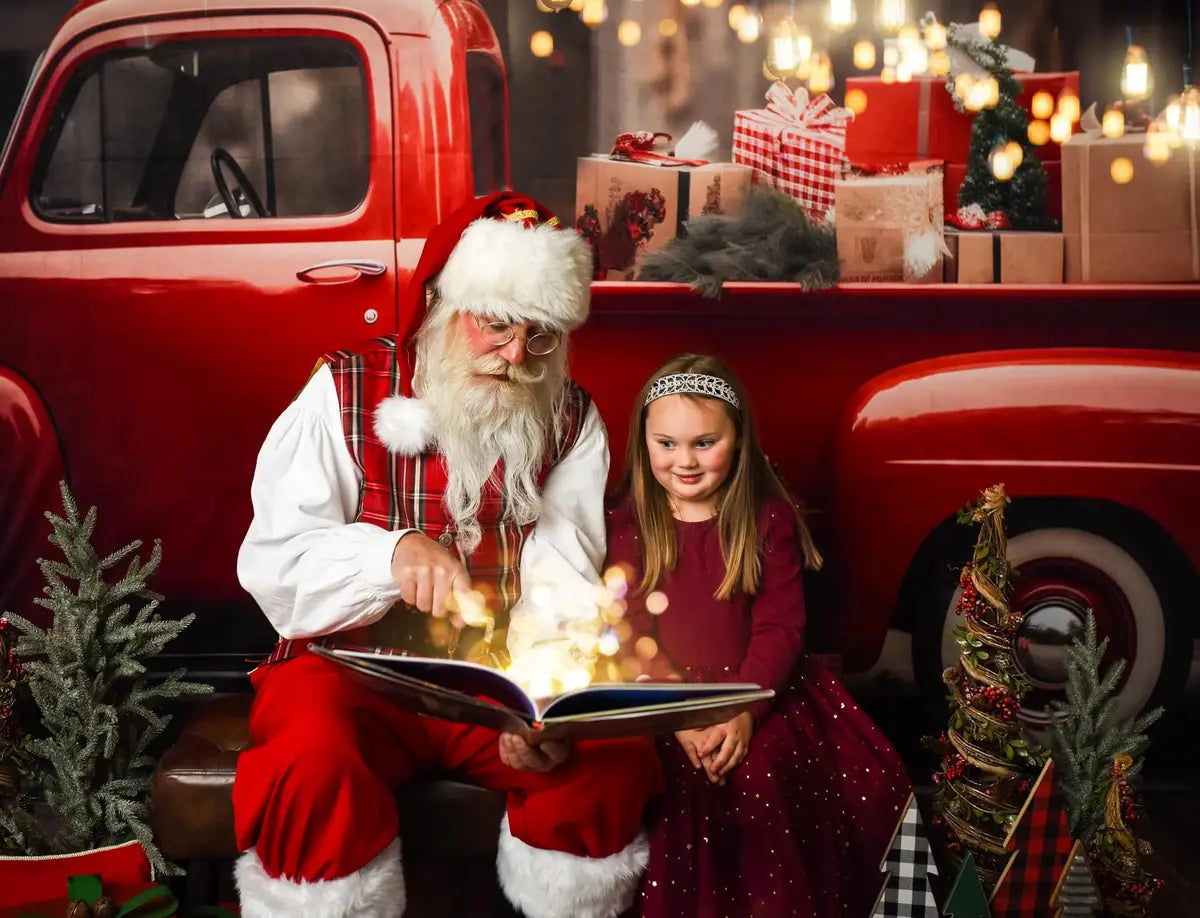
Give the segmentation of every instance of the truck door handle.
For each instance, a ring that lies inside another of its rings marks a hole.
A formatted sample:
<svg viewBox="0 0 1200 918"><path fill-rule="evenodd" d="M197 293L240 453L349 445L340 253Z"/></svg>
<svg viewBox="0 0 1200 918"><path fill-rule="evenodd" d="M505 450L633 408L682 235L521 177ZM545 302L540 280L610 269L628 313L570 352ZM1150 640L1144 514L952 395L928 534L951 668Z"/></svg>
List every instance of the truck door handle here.
<svg viewBox="0 0 1200 918"><path fill-rule="evenodd" d="M333 284L350 282L365 276L373 277L383 275L387 269L384 263L373 259L357 258L331 260L312 265L297 272L297 277L301 282L319 284Z"/></svg>

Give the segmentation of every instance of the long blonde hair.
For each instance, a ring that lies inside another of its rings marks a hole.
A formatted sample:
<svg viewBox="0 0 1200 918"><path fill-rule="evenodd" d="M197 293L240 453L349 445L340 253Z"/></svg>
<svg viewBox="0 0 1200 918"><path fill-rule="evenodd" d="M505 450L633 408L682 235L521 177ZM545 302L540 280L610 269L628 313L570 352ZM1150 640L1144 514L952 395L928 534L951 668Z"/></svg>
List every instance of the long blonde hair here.
<svg viewBox="0 0 1200 918"><path fill-rule="evenodd" d="M760 586L762 569L757 522L761 503L774 496L783 499L795 512L805 566L816 571L823 563L800 512L769 463L758 442L751 408L740 380L719 358L706 355L685 354L669 360L652 375L639 393L632 416L626 455L626 467L621 490L633 503L640 534L643 575L638 591L641 595L655 589L676 564L678 549L674 520L667 493L653 476L646 439L647 396L654 383L663 377L680 373L697 373L721 378L734 389L741 409L718 399L734 426L737 442L733 467L718 493L717 510L720 544L727 571L714 597L728 600L737 590L753 595ZM683 395L687 398L702 399L708 396Z"/></svg>

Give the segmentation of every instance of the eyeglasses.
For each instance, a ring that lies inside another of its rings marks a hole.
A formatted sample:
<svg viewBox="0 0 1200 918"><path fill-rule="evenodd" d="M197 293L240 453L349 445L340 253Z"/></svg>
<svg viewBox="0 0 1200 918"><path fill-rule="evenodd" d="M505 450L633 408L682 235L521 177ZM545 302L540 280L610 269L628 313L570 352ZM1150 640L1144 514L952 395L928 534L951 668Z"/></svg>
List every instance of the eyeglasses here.
<svg viewBox="0 0 1200 918"><path fill-rule="evenodd" d="M489 346L497 348L505 346L517 337L517 332L512 324L503 322L485 322L475 318L483 339ZM553 352L561 343L561 336L558 332L542 330L523 336L525 347L529 354L536 356L544 356Z"/></svg>

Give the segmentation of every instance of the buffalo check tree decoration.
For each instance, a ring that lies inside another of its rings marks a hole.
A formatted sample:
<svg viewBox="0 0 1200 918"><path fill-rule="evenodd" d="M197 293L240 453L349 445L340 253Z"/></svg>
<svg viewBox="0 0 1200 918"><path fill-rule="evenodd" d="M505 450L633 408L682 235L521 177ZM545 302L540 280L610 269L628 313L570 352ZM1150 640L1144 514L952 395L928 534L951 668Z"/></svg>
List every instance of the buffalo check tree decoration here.
<svg viewBox="0 0 1200 918"><path fill-rule="evenodd" d="M1066 866L1059 879L1051 898L1051 906L1055 909L1053 918L1094 918L1095 910L1101 905L1088 862L1085 847L1081 841L1076 840L1070 852Z"/></svg>
<svg viewBox="0 0 1200 918"><path fill-rule="evenodd" d="M1052 918L1051 900L1057 883L1067 863L1072 846L1066 811L1060 788L1053 779L1053 760L1048 758L1006 840L1006 848L1015 853L1002 874L992 898L992 917L1000 918Z"/></svg>
<svg viewBox="0 0 1200 918"><path fill-rule="evenodd" d="M972 854L968 852L965 856L958 874L946 900L943 913L944 918L992 918L988 905L988 896L981 880Z"/></svg>
<svg viewBox="0 0 1200 918"><path fill-rule="evenodd" d="M938 918L938 909L933 895L929 876L938 872L914 795L910 793L888 850L881 865L881 871L887 872L887 880L871 914L871 918Z"/></svg>

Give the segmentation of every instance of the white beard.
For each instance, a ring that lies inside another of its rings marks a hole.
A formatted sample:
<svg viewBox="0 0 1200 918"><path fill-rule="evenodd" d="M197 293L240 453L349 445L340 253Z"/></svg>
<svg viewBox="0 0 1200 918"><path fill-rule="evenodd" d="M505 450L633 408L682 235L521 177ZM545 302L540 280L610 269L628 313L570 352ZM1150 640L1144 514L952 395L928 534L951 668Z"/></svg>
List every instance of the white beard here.
<svg viewBox="0 0 1200 918"><path fill-rule="evenodd" d="M446 465L448 480L443 502L456 527L460 549L467 555L478 546L483 536L477 518L485 486L494 475L498 462L503 461L504 517L519 526L536 521L542 507L536 479L551 442L560 435L562 398L565 392L566 366L562 347L551 354L514 367L495 354L479 357L472 355L461 336L451 325L452 315L438 313L429 317L418 336L415 387L433 416L438 445ZM492 374L507 371L507 382L480 382L473 374Z"/></svg>

